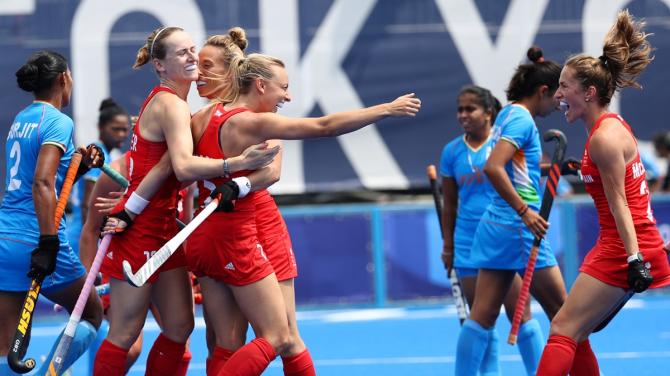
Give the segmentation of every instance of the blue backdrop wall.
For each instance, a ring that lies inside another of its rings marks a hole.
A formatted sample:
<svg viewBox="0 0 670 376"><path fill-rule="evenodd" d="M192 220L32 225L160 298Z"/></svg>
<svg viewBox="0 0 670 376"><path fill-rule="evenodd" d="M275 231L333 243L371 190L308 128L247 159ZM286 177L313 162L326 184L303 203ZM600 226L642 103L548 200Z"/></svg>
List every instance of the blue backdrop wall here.
<svg viewBox="0 0 670 376"><path fill-rule="evenodd" d="M473 82L490 88L504 101L504 89L516 65L524 60L527 48L532 44L541 45L547 58L563 61L569 54L585 51L599 56L602 40L618 9L626 6L638 17L646 17L656 51L656 60L641 77L644 91L627 90L614 104L632 124L641 139L649 139L658 131L669 127L663 122L670 76L667 67L670 63L669 1L577 0L382 0L147 0L141 1L7 0L0 2L0 45L4 51L0 58L0 131L5 134L14 117L31 99L17 88L14 73L32 52L47 48L62 52L71 62L75 83L73 103L66 111L75 117L78 142L84 143L96 138L97 107L102 98L112 95L133 114L157 80L150 69L131 70L135 55L150 31L162 24L183 26L199 44L209 35L224 32L236 24L247 28L251 51L269 52L286 60L294 99L281 112L293 116L315 115L388 101L402 94L415 91L423 100L423 109L415 119L385 120L378 125L342 138L286 142L282 181L274 190L283 193L361 188L400 189L427 185L423 174L426 164L437 162L441 146L461 132L455 120L455 96L462 86ZM566 125L560 113L539 121L540 126L563 128L570 141L569 154L580 155L585 136L582 124ZM204 103L193 95L189 100L194 111ZM0 174L6 165L0 162Z"/></svg>

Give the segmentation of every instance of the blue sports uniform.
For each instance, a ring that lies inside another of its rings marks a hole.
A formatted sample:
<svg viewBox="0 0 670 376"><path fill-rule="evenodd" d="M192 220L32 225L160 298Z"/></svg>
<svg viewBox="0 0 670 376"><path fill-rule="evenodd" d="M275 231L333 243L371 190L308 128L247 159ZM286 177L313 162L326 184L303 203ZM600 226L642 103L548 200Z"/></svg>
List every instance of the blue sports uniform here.
<svg viewBox="0 0 670 376"><path fill-rule="evenodd" d="M471 256L472 263L480 268L487 269L516 270L522 271L526 266L534 236L514 210L497 192L493 191L490 205L484 213L475 233ZM520 105L512 104L504 107L498 115L492 130L492 143L509 142L517 149L511 160L505 165L505 169L517 193L531 209L538 211L541 203L540 175L541 145L540 136L534 121L529 111ZM556 260L546 240L542 240L536 266L542 268L557 265Z"/></svg>
<svg viewBox="0 0 670 376"><path fill-rule="evenodd" d="M72 119L51 105L43 102L34 102L19 113L10 128L6 143L5 156L6 166L5 193L0 209L0 287L0 291L28 291L31 281L26 275L29 270L32 249L37 247L40 233L34 205L32 192L33 178L41 145L49 144L61 148L63 152L56 175L55 186L58 195L62 186L71 157L74 151L73 136L74 125ZM61 219L58 232L60 245L55 272L43 281L43 289L68 283L84 275L85 271L78 257L69 246L65 230L65 220Z"/></svg>
<svg viewBox="0 0 670 376"><path fill-rule="evenodd" d="M473 237L480 219L490 202L490 197L493 193L493 189L483 171L484 167L492 149L492 141L490 137L476 150L470 147L465 141L465 134L453 140L446 145L443 150L440 163L440 174L444 177L454 178L458 187L458 196L459 200L454 231L454 266L459 277L477 276L478 266L472 262L471 253Z"/></svg>
<svg viewBox="0 0 670 376"><path fill-rule="evenodd" d="M66 231L70 245L75 252L79 255L79 240L82 228L85 218L82 218L81 211L81 206L83 202L85 194L85 185L87 181L94 182L98 179L102 172L102 170L97 168L92 168L85 174L81 178L73 187L70 197L70 201L72 209L72 213L68 216L67 229ZM111 159L109 152L102 142L98 141L94 143L103 151L105 163L109 163Z"/></svg>

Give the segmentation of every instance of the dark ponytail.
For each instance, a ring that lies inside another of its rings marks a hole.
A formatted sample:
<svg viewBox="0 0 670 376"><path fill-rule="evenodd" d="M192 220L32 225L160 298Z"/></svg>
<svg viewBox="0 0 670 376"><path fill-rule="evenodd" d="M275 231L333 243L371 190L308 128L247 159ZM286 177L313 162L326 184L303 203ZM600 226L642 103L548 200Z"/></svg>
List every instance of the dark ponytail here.
<svg viewBox="0 0 670 376"><path fill-rule="evenodd" d="M119 115L128 116L127 112L121 107L111 98L105 98L101 103L99 109L98 127L101 128L115 117Z"/></svg>
<svg viewBox="0 0 670 376"><path fill-rule="evenodd" d="M541 48L534 46L527 51L527 56L531 63L519 65L506 91L508 101L517 101L533 95L540 86L547 86L552 94L557 88L562 67L553 61L545 60Z"/></svg>
<svg viewBox="0 0 670 376"><path fill-rule="evenodd" d="M17 84L22 90L34 93L37 97L41 96L50 90L54 82L60 74L66 72L68 68L67 61L63 56L58 53L50 51L39 51L30 56L26 63L17 70L15 74L17 79Z"/></svg>

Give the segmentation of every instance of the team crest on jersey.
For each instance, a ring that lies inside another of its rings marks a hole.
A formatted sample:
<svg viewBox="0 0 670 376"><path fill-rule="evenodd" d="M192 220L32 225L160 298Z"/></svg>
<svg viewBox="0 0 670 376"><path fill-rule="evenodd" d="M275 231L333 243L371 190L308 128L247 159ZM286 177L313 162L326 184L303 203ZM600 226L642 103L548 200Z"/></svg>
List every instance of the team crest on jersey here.
<svg viewBox="0 0 670 376"><path fill-rule="evenodd" d="M107 257L111 260L113 260L113 252L111 251L109 251L106 256Z"/></svg>

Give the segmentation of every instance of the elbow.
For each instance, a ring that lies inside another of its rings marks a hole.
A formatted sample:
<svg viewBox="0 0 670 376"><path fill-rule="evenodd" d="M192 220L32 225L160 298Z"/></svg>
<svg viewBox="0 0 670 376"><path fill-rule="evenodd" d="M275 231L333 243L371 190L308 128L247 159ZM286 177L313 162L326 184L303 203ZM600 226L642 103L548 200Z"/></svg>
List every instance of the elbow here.
<svg viewBox="0 0 670 376"><path fill-rule="evenodd" d="M41 196L50 192L54 192L54 183L53 179L41 178L36 177L33 182L32 188L33 194L36 197Z"/></svg>
<svg viewBox="0 0 670 376"><path fill-rule="evenodd" d="M191 182L195 180L196 180L192 174L185 168L175 168L174 171L176 177L179 182Z"/></svg>

